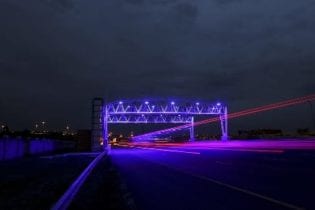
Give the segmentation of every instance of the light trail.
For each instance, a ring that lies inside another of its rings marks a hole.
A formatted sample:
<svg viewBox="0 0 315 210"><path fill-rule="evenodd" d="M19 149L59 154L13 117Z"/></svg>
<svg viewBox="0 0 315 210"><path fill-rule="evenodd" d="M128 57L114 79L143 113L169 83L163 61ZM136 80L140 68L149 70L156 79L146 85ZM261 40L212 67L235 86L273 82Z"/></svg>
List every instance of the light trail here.
<svg viewBox="0 0 315 210"><path fill-rule="evenodd" d="M215 150L230 151L243 152L247 152L264 153L281 154L285 152L284 150L268 149L250 149L234 148L218 148L211 147L207 148L199 148L202 150Z"/></svg>
<svg viewBox="0 0 315 210"><path fill-rule="evenodd" d="M233 113L232 113L228 115L228 119L231 119L235 118L249 115L254 114L261 112L273 110L304 103L315 100L315 94L314 94L306 96L297 98L271 104L248 109ZM187 124L179 126L178 126L166 129L156 131L140 135L134 137L134 139L141 139L149 137L153 135L158 135L165 134L179 130L192 127L191 126L191 124ZM221 119L218 117L214 117L216 118L212 118L200 121L194 123L194 126L215 122L219 121Z"/></svg>
<svg viewBox="0 0 315 210"><path fill-rule="evenodd" d="M158 150L165 151L176 152L191 153L193 154L197 152L184 151L181 149L196 150L213 150L234 151L247 152L268 153L275 153L279 154L284 153L283 149L272 148L266 149L268 148L264 148L246 147L236 147L232 145L227 145L225 144L222 148L222 144L218 145L205 145L201 146L192 144L186 145L188 144L165 144L147 143L143 144L139 143L129 143L126 145L120 145L118 146L126 147L144 149ZM166 147L167 149L162 149Z"/></svg>
<svg viewBox="0 0 315 210"><path fill-rule="evenodd" d="M159 148L145 147L138 146L122 145L118 145L120 146L133 148L147 150L161 151L165 152L180 153L191 154L196 155L200 155L200 152L185 151L181 150L173 149L163 149Z"/></svg>
<svg viewBox="0 0 315 210"><path fill-rule="evenodd" d="M172 149L165 149L155 148L139 147L134 147L134 148L146 150L150 150L161 151L166 152L179 153L192 154L196 155L200 155L200 152L195 152L187 151Z"/></svg>

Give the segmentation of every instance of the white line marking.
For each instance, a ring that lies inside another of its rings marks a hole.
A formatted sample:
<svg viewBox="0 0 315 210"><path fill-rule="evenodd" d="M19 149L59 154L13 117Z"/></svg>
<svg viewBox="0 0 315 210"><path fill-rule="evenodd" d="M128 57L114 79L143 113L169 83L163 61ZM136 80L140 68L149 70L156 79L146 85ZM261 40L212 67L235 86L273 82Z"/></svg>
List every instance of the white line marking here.
<svg viewBox="0 0 315 210"><path fill-rule="evenodd" d="M206 180L225 187L241 192L252 196L257 197L270 202L286 207L292 209L301 210L304 208L296 206L292 204L286 203L286 202L275 199L261 194L235 186L221 182L217 180L209 178L208 177L191 174L191 176L193 176L200 179ZM189 172L188 174L190 174Z"/></svg>
<svg viewBox="0 0 315 210"><path fill-rule="evenodd" d="M159 163L154 161L148 160L137 155L140 158L147 161L160 165L169 169L177 171L194 177L200 179L208 181L227 188L253 196L282 206L288 208L298 210L303 210L304 208L296 206L292 204L286 203L286 202L275 199L261 194L235 186L228 184L222 182L214 179L199 175L194 174L189 172L183 171L183 170L171 167L165 164Z"/></svg>

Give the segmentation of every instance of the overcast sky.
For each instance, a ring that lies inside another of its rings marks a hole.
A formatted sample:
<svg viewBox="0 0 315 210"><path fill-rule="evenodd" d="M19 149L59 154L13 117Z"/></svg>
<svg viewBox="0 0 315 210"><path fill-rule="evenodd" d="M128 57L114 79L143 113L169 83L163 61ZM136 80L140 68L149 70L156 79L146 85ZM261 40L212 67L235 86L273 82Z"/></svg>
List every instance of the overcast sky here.
<svg viewBox="0 0 315 210"><path fill-rule="evenodd" d="M29 128L37 121L45 120L53 128L60 128L69 123L74 128L88 128L90 121L90 102L93 97L102 96L108 101L130 98L184 98L194 100L222 101L228 104L230 110L234 111L305 95L315 93L315 0L292 0L123 0L0 0L0 121L15 129ZM232 122L234 129L259 128L263 127L296 129L300 127L304 128L312 126L309 103L296 107L240 119Z"/></svg>

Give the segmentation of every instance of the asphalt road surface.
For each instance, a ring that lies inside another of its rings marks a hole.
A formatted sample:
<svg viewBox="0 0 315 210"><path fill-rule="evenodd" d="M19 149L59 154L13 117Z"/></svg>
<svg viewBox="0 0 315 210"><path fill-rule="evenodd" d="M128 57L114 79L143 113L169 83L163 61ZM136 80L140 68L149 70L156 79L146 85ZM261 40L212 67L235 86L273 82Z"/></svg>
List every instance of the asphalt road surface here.
<svg viewBox="0 0 315 210"><path fill-rule="evenodd" d="M227 144L217 143L166 144L133 144L123 145L111 150L111 158L115 167L117 168L126 184L137 209L142 210L191 210L252 209L315 209L315 141L298 141L288 140L275 142L267 141L254 141L249 143L241 142L235 142Z"/></svg>

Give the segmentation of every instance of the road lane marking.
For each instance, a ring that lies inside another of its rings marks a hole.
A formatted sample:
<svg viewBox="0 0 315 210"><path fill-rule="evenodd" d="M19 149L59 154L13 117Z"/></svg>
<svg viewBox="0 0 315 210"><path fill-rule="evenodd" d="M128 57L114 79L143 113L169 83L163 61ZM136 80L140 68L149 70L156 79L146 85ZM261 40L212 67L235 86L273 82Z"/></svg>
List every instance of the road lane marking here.
<svg viewBox="0 0 315 210"><path fill-rule="evenodd" d="M223 186L230 189L255 197L268 201L272 203L277 204L284 207L291 209L300 210L304 210L304 208L298 206L282 201L263 195L258 193L232 185L219 181L215 179L210 178L205 176L193 174L194 173L187 172L177 168L171 167L165 164L146 159L137 155L137 157L138 157L149 162L162 166L169 169L189 175L196 178L214 183L218 185Z"/></svg>
<svg viewBox="0 0 315 210"><path fill-rule="evenodd" d="M301 210L304 208L300 207L299 207L292 204L269 197L249 190L245 189L232 185L210 178L203 176L197 175L190 173L186 173L197 178L211 182L228 188L234 190L247 194L252 196L257 197L270 202L292 209ZM185 173L184 171L183 173Z"/></svg>

